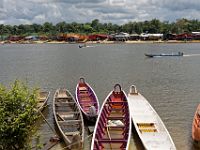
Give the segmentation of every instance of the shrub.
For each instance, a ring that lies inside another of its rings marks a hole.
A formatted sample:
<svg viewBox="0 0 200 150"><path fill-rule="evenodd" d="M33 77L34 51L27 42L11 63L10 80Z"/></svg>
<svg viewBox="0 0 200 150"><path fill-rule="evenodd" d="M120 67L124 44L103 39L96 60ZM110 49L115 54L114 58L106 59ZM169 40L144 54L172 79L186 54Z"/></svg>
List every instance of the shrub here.
<svg viewBox="0 0 200 150"><path fill-rule="evenodd" d="M32 90L28 89L27 85L21 82L16 80L10 89L5 88L4 86L0 85L0 149L14 150L19 149L26 149L28 148L28 144L29 138L31 134L33 131L33 125L37 117L35 110L37 102L37 90L35 89Z"/></svg>

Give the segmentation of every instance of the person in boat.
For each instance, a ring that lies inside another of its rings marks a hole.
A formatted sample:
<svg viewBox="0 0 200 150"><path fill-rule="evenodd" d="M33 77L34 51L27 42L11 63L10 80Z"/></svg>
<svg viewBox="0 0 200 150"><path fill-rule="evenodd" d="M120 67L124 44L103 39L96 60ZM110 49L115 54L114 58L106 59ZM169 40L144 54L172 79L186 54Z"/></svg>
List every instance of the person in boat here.
<svg viewBox="0 0 200 150"><path fill-rule="evenodd" d="M177 53L181 56L183 56L183 52L179 52Z"/></svg>
<svg viewBox="0 0 200 150"><path fill-rule="evenodd" d="M79 45L79 48L87 47L86 44L86 43L83 45Z"/></svg>

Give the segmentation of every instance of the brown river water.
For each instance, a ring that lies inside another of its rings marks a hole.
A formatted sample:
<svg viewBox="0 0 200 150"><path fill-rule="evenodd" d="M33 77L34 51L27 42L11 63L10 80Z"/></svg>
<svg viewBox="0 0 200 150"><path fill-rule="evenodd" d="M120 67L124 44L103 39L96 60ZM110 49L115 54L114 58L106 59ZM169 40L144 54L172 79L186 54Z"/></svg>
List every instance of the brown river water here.
<svg viewBox="0 0 200 150"><path fill-rule="evenodd" d="M44 110L44 115L52 127L55 127L52 110L52 98L56 89L60 87L66 87L74 95L76 85L80 76L84 76L89 84L93 87L98 97L101 104L113 87L115 83L120 83L125 91L128 92L129 86L132 84L136 85L140 93L144 95L157 112L165 124L178 150L197 150L194 145L191 136L191 131L193 116L197 106L200 102L200 44L196 43L191 44L185 43L183 44L123 44L93 45L87 48L78 48L78 44L33 44L21 45L13 44L0 46L0 83L7 85L11 83L16 79L23 80L33 87L39 87L47 89L51 91L51 95L48 103L48 107ZM40 135L41 142L47 142L54 134L42 119L38 123L38 135ZM145 57L144 53L169 53L173 52L177 53L179 51L183 52L187 55L183 57L167 57L149 58ZM133 137L130 150L139 150L143 149L142 145L135 131L133 131ZM85 146L85 150L90 149L90 142L91 138L87 138ZM55 146L53 149L62 149L63 143Z"/></svg>

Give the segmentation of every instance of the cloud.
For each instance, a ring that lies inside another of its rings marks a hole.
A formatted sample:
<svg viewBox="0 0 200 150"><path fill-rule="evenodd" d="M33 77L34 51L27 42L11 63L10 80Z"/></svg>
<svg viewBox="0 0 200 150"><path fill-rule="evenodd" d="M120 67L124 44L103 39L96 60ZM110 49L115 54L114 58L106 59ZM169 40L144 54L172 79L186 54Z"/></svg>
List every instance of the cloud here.
<svg viewBox="0 0 200 150"><path fill-rule="evenodd" d="M120 24L126 23L130 21L139 21L150 20L154 18L159 19L163 21L174 21L181 18L194 19L200 19L200 1L198 0L140 0L16 0L18 1L10 0L0 0L0 23L11 24L25 24L51 22L55 24L62 21L71 22L90 22L94 19L98 19L102 22L110 22Z"/></svg>

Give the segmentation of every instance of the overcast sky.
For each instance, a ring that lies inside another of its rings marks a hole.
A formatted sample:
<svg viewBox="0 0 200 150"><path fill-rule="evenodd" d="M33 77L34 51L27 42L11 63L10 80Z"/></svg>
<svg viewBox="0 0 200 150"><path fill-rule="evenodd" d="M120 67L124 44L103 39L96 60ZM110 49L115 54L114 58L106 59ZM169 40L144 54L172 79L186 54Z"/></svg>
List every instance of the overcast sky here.
<svg viewBox="0 0 200 150"><path fill-rule="evenodd" d="M163 21L176 21L176 19L184 18L191 19L200 19L200 0L0 0L0 24L26 24L37 23L41 24L45 22L49 22L56 23L63 21L69 22L69 23L74 21L83 23L90 22L95 19L99 19L101 23L102 22L110 22L120 24L126 23L130 21L139 21L150 20L154 18L159 19Z"/></svg>

